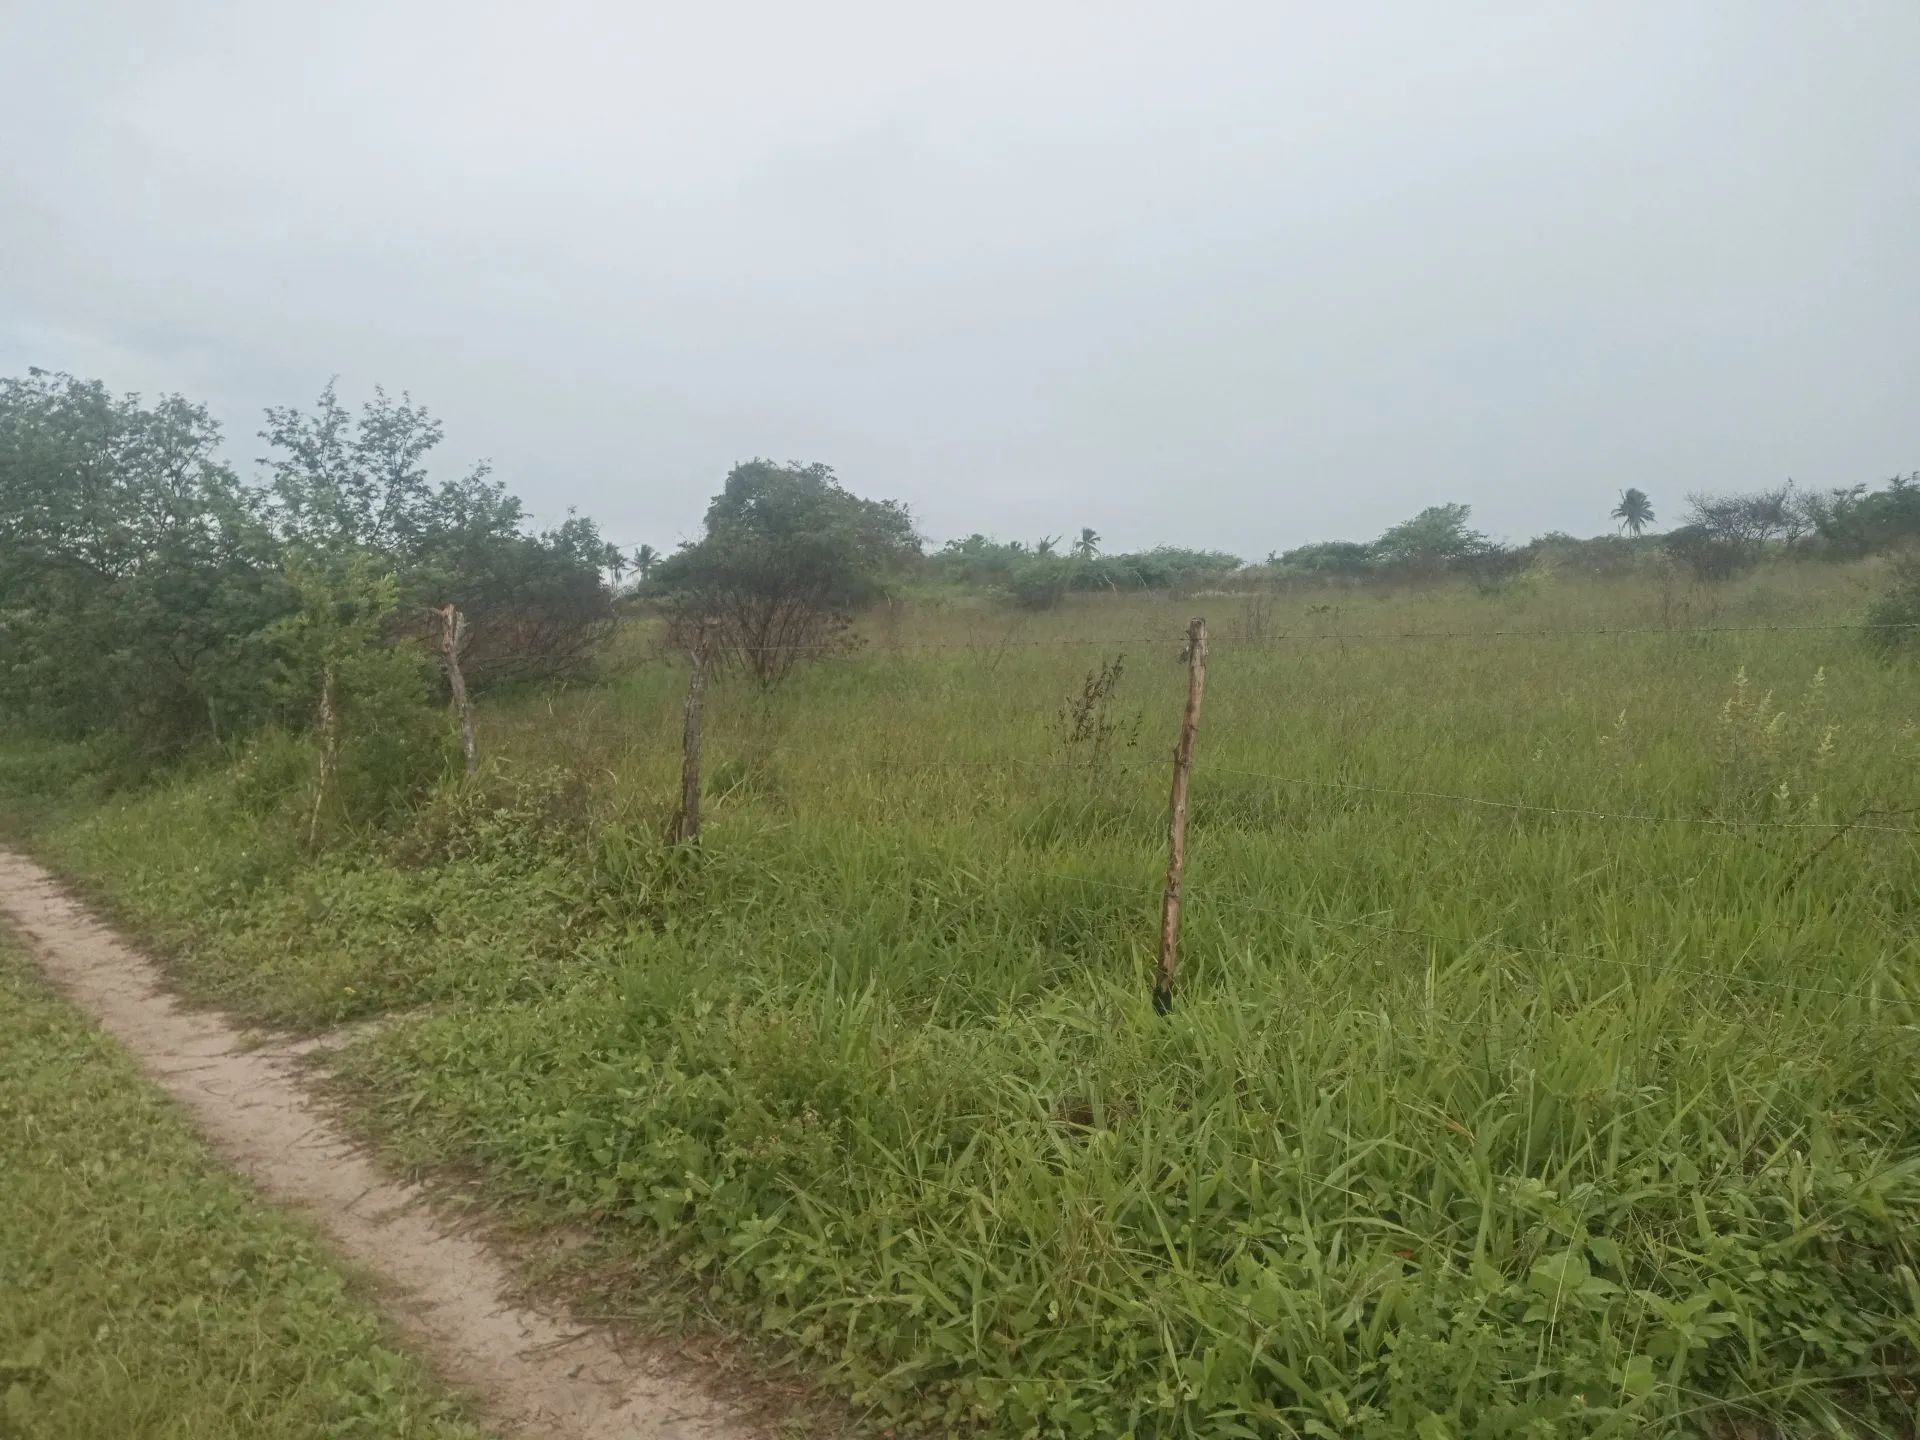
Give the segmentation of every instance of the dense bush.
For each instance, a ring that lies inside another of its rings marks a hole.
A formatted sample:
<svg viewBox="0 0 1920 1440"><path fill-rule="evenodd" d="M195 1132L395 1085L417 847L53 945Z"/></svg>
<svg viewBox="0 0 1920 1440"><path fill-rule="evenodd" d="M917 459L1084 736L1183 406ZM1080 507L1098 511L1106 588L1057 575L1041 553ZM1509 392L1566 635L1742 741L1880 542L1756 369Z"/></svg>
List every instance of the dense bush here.
<svg viewBox="0 0 1920 1440"><path fill-rule="evenodd" d="M1006 576L1000 589L1006 598L1021 609L1038 611L1054 608L1064 599L1074 582L1076 563L1055 555L1030 555L1023 558Z"/></svg>
<svg viewBox="0 0 1920 1440"><path fill-rule="evenodd" d="M1763 553L1759 545L1738 537L1718 533L1704 524L1693 523L1679 527L1664 536L1662 542L1664 552L1696 580L1716 581L1728 579L1757 565Z"/></svg>
<svg viewBox="0 0 1920 1440"><path fill-rule="evenodd" d="M1920 654L1920 552L1903 557L1895 564L1889 584L1869 608L1866 616L1869 640L1878 649L1889 656Z"/></svg>
<svg viewBox="0 0 1920 1440"><path fill-rule="evenodd" d="M926 561L925 570L931 579L1000 593L1025 608L1044 608L1062 598L1065 592L1126 593L1145 591L1187 591L1217 585L1243 567L1241 559L1227 552L1165 545L1142 551L1101 555L1084 535L1070 556L1057 554L1050 539L1031 546L1019 541L1001 542L976 534L948 543Z"/></svg>
<svg viewBox="0 0 1920 1440"><path fill-rule="evenodd" d="M1612 579L1630 574L1646 557L1654 553L1652 539L1614 535L1580 538L1561 532L1550 532L1535 539L1524 549L1534 563L1544 565L1559 573L1575 574L1598 579Z"/></svg>
<svg viewBox="0 0 1920 1440"><path fill-rule="evenodd" d="M1241 559L1227 552L1161 545L1145 551L1124 553L1078 562L1073 573L1073 588L1084 591L1162 590L1180 592L1217 585L1242 568Z"/></svg>
<svg viewBox="0 0 1920 1440"><path fill-rule="evenodd" d="M613 620L601 571L610 553L589 521L576 518L538 536L525 531L520 503L482 469L435 486L424 463L441 436L439 423L404 395L397 403L381 392L354 418L327 387L314 411L269 410L270 485L246 486L220 457L220 430L203 407L169 394L151 403L109 393L101 383L35 370L0 385L0 705L16 722L67 735L117 728L151 758L176 754L200 740L230 740L271 719L299 726L315 722L320 670L308 665L300 686L288 687L299 615L316 613L312 587L342 584L361 593L383 576L391 581L379 626L360 639L376 649L424 631L427 607L453 603L469 615L468 676L473 687L528 675L551 678L578 673Z"/></svg>
<svg viewBox="0 0 1920 1440"><path fill-rule="evenodd" d="M1269 564L1284 575L1317 578L1358 578L1371 573L1374 555L1371 544L1343 541L1329 541L1300 546L1281 553Z"/></svg>

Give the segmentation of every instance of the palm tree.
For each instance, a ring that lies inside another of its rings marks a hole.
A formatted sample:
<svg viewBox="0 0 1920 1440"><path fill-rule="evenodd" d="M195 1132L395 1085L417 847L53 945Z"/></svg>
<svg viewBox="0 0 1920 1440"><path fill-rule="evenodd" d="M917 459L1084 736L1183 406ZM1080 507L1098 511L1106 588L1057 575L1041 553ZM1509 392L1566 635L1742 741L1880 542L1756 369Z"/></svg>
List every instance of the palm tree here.
<svg viewBox="0 0 1920 1440"><path fill-rule="evenodd" d="M644 584L648 579L653 568L659 558L658 552L650 544L641 544L634 552L632 564L640 582Z"/></svg>
<svg viewBox="0 0 1920 1440"><path fill-rule="evenodd" d="M1091 527L1083 527L1073 548L1078 558L1084 561L1090 561L1098 555L1101 538Z"/></svg>
<svg viewBox="0 0 1920 1440"><path fill-rule="evenodd" d="M1050 556L1054 554L1059 537L1055 536L1041 538L1034 546L1034 554L1038 556Z"/></svg>
<svg viewBox="0 0 1920 1440"><path fill-rule="evenodd" d="M1622 527L1636 537L1656 518L1649 497L1639 488L1629 488L1621 493L1620 502L1611 512L1611 517L1621 522Z"/></svg>

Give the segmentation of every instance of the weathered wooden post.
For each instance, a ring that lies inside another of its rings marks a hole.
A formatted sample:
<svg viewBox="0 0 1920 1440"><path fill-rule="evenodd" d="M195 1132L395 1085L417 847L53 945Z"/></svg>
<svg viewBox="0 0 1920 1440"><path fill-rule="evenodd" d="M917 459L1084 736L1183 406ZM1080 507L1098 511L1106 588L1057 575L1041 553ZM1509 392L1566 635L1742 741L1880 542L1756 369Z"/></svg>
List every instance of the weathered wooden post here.
<svg viewBox="0 0 1920 1440"><path fill-rule="evenodd" d="M1155 1012L1165 1016L1171 1008L1182 897L1189 781L1206 677L1207 627L1204 618L1197 617L1190 622L1186 655L1189 669L1187 697L1179 737L1175 747L1169 822L1169 860L1161 914L1159 950L1153 1001Z"/></svg>
<svg viewBox="0 0 1920 1440"><path fill-rule="evenodd" d="M463 614L450 603L436 611L442 623L441 652L450 688L452 707L458 720L466 774L471 775L477 771L477 753L472 708L458 657L466 638L466 622Z"/></svg>
<svg viewBox="0 0 1920 1440"><path fill-rule="evenodd" d="M327 789L336 767L338 722L335 700L335 684L333 668L329 663L322 668L322 683L317 712L317 729L321 745L319 769L313 807L310 818L307 845L310 851L316 846L319 823Z"/></svg>
<svg viewBox="0 0 1920 1440"><path fill-rule="evenodd" d="M692 668L683 714L683 755L681 797L670 836L676 842L698 842L701 826L700 806L701 798L701 714L709 650L709 628L703 623L697 629L689 652Z"/></svg>

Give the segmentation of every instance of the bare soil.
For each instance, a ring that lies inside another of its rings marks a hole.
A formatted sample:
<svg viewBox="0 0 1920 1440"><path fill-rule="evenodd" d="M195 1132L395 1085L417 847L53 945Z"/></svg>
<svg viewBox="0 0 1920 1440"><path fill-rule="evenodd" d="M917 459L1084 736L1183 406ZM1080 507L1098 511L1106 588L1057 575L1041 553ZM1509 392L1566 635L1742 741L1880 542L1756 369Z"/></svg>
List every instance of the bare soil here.
<svg viewBox="0 0 1920 1440"><path fill-rule="evenodd" d="M135 1058L156 1083L186 1107L211 1145L269 1201L298 1214L327 1238L345 1263L378 1279L393 1322L451 1385L475 1398L480 1418L505 1436L563 1440L753 1440L761 1434L737 1409L692 1381L672 1358L620 1340L602 1325L573 1323L563 1311L524 1302L506 1262L483 1237L436 1214L426 1188L388 1179L336 1124L302 1072L302 1057L314 1044L259 1047L257 1037L215 1014L185 1008L169 994L158 966L66 895L47 872L14 852L0 850L0 914L18 926L42 970Z"/></svg>

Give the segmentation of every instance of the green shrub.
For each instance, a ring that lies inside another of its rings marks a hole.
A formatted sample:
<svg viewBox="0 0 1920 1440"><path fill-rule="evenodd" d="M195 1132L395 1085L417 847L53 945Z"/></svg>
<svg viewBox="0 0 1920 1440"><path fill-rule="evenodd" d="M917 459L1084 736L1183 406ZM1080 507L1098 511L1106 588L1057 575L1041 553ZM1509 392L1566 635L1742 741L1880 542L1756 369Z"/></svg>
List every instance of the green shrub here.
<svg viewBox="0 0 1920 1440"><path fill-rule="evenodd" d="M1866 616L1868 641L1880 652L1889 656L1920 654L1920 552L1902 558L1895 566L1888 586L1870 607Z"/></svg>
<svg viewBox="0 0 1920 1440"><path fill-rule="evenodd" d="M580 775L555 767L520 772L490 769L471 777L461 776L446 778L413 813L388 850L395 863L410 868L477 860L535 865L580 854L591 835L591 797Z"/></svg>
<svg viewBox="0 0 1920 1440"><path fill-rule="evenodd" d="M1003 586L1006 597L1019 608L1032 611L1052 610L1064 600L1072 583L1076 563L1066 558L1052 555L1029 555L1018 562L1008 575Z"/></svg>

